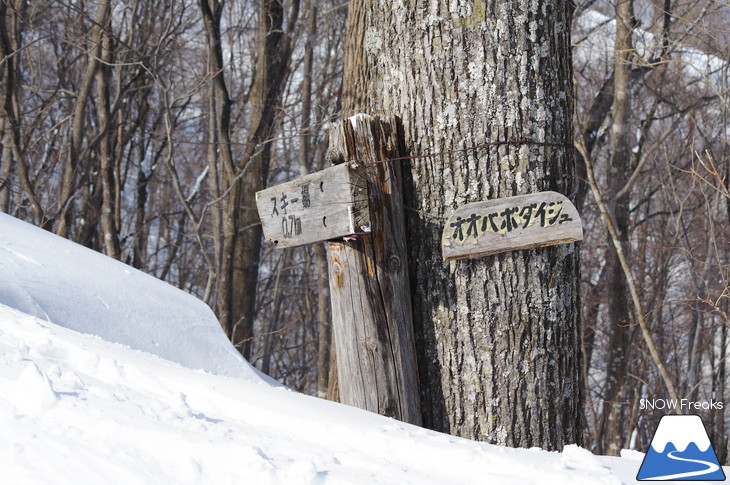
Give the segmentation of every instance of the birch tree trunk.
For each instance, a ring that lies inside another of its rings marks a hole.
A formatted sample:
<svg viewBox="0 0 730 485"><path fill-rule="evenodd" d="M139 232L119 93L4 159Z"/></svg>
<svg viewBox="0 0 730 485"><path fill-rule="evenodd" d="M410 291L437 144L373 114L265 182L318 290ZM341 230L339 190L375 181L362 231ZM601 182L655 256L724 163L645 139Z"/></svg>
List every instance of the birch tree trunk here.
<svg viewBox="0 0 730 485"><path fill-rule="evenodd" d="M512 252L473 260L444 263L440 254L441 227L449 213L464 203L548 190L572 195L575 181L572 148L572 75L570 47L570 15L568 3L533 0L431 0L421 3L354 0L350 2L343 94L344 113L390 111L402 118L406 150L413 159L404 162L409 254L424 426L461 436L511 446L540 446L552 450L580 440L581 406L578 293L578 252L574 244Z"/></svg>

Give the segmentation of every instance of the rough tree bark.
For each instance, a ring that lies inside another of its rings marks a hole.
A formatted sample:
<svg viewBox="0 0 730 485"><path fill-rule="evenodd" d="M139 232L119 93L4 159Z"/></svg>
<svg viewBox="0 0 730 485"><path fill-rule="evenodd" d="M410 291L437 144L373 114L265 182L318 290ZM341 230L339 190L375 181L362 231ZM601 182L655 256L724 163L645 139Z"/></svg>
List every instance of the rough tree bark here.
<svg viewBox="0 0 730 485"><path fill-rule="evenodd" d="M551 450L581 440L581 379L578 298L578 253L574 243L445 264L440 255L441 230L446 216L460 204L551 189L571 196L575 185L572 147L572 80L569 3L532 0L431 0L423 3L353 0L350 5L343 98L345 112L389 110L402 118L406 149L414 159L406 163L406 197L411 275L424 426L462 436L512 446L540 446Z"/></svg>

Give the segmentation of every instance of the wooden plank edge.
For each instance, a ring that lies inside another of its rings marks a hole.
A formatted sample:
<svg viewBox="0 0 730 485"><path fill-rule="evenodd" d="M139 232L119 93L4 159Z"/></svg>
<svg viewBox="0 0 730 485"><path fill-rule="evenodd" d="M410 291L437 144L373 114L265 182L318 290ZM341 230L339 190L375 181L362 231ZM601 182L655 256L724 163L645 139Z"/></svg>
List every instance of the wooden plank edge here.
<svg viewBox="0 0 730 485"><path fill-rule="evenodd" d="M443 249L450 249L442 246L443 256L443 260L448 262L452 261L468 259L476 259L488 256L509 252L536 248L553 246L555 245L582 241L583 237L582 230L580 237L564 238L542 241L544 242L521 246L517 246L483 251L476 253L467 254L447 255L447 252Z"/></svg>

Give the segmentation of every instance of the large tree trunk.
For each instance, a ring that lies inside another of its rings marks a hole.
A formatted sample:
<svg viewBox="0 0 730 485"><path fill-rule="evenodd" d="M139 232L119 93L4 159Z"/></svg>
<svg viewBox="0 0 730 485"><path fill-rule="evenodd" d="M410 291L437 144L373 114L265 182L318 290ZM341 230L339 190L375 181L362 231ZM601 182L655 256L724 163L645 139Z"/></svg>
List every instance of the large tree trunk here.
<svg viewBox="0 0 730 485"><path fill-rule="evenodd" d="M551 189L570 196L575 184L572 148L572 89L569 10L566 2L526 1L461 1L431 0L424 5L356 0L350 3L343 101L345 112L388 110L402 117L406 149L413 158L406 164L406 197L412 287L424 425L465 437L512 446L540 446L552 450L580 440L581 414L581 379L578 298L578 256L575 244L521 251L449 264L441 259L440 241L445 217L460 204Z"/></svg>

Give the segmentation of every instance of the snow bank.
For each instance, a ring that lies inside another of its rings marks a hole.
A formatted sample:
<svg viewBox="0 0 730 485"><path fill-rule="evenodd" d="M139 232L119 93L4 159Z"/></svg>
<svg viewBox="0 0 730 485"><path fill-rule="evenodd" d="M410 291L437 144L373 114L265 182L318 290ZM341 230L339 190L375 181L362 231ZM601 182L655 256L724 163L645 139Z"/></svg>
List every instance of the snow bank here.
<svg viewBox="0 0 730 485"><path fill-rule="evenodd" d="M107 341L123 344L135 349L151 353L194 369L201 369L218 374L258 380L258 375L226 339L215 316L208 306L196 298L138 270L4 214L0 212L0 303L39 318L79 332L96 335Z"/></svg>

